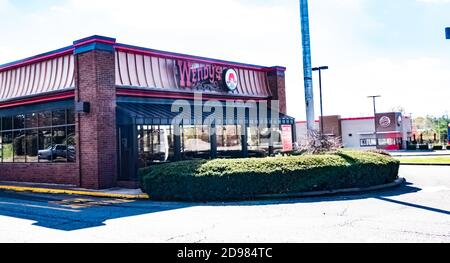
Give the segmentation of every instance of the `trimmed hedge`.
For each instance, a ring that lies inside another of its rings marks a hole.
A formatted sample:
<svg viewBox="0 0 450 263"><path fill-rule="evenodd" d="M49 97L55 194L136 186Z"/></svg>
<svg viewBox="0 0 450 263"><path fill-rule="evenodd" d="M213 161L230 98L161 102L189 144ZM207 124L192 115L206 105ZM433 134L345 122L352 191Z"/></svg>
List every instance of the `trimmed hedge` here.
<svg viewBox="0 0 450 263"><path fill-rule="evenodd" d="M392 182L398 178L399 161L387 156L375 153L365 152L346 152L331 154L241 159L193 160L164 164L142 169L140 173L143 190L154 200L208 201L250 199L262 194L275 194L294 193L310 191L327 190L378 185Z"/></svg>
<svg viewBox="0 0 450 263"><path fill-rule="evenodd" d="M443 146L441 145L433 145L433 150L436 150L434 151L439 150L443 150Z"/></svg>
<svg viewBox="0 0 450 263"><path fill-rule="evenodd" d="M407 150L417 150L417 144L408 144L407 146Z"/></svg>
<svg viewBox="0 0 450 263"><path fill-rule="evenodd" d="M429 150L429 148L428 144L423 144L419 145L419 150Z"/></svg>

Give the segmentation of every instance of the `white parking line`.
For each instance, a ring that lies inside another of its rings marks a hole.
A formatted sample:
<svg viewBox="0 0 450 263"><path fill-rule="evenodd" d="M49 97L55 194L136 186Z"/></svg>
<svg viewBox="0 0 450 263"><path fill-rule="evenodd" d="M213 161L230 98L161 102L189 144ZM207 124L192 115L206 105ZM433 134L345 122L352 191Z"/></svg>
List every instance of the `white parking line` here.
<svg viewBox="0 0 450 263"><path fill-rule="evenodd" d="M61 208L46 206L35 205L18 203L8 202L0 202L0 205L10 205L27 207L34 208L39 208L53 210L71 212L80 212L80 210L76 210L72 209Z"/></svg>

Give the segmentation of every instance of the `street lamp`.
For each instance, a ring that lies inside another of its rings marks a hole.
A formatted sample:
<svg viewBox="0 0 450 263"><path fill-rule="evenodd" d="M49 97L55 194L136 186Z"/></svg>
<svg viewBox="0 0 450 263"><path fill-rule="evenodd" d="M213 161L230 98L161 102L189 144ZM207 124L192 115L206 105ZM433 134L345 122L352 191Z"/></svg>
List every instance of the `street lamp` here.
<svg viewBox="0 0 450 263"><path fill-rule="evenodd" d="M322 95L322 91L321 82L322 84L321 77L321 71L329 69L329 67L327 66L320 66L322 67L318 67L312 68L312 71L318 71L319 73L319 82L320 100L320 109L321 113L320 124L321 135L322 137L324 136L324 132L323 115L323 110Z"/></svg>
<svg viewBox="0 0 450 263"><path fill-rule="evenodd" d="M376 98L378 98L382 96L380 95L377 95L373 96L368 96L368 98L372 98L373 100L374 117L375 125L375 136L376 144L376 148L379 149L379 145L377 129L376 111Z"/></svg>

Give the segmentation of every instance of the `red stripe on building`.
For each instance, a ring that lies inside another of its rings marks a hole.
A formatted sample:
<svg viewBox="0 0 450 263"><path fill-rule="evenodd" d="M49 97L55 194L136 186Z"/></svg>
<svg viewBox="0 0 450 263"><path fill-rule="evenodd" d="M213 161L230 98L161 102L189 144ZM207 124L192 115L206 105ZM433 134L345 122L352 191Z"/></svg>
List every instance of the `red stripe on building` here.
<svg viewBox="0 0 450 263"><path fill-rule="evenodd" d="M374 120L374 117L353 117L351 118L342 118L341 121L350 121L365 120Z"/></svg>
<svg viewBox="0 0 450 263"><path fill-rule="evenodd" d="M194 99L195 93L189 93L169 92L147 91L143 90L129 89L118 88L116 94L120 96L129 96L148 97L157 98L180 99ZM245 101L252 100L256 102L263 101L267 101L268 98L253 97L241 96L225 96L221 94L220 95L202 94L202 99L218 99L228 101L244 100Z"/></svg>
<svg viewBox="0 0 450 263"><path fill-rule="evenodd" d="M72 91L61 92L59 93L48 95L49 94L42 96L36 96L31 98L21 99L10 101L4 102L0 102L0 109L5 108L25 105L30 104L46 102L64 99L73 98L75 97L75 93L72 89Z"/></svg>

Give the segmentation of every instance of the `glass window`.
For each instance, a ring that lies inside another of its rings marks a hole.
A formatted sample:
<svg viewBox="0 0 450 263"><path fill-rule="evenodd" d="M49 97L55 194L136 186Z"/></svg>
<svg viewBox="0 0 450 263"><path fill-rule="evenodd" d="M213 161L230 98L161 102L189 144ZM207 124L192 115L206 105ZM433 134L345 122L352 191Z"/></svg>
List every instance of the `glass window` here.
<svg viewBox="0 0 450 263"><path fill-rule="evenodd" d="M368 138L364 139L361 139L360 142L360 146L363 147L376 146L376 139L372 138Z"/></svg>
<svg viewBox="0 0 450 263"><path fill-rule="evenodd" d="M75 113L74 109L67 109L67 124L75 124Z"/></svg>
<svg viewBox="0 0 450 263"><path fill-rule="evenodd" d="M38 114L39 121L38 125L40 126L38 127L49 127L53 124L51 122L52 120L52 115L50 111L46 111Z"/></svg>
<svg viewBox="0 0 450 263"><path fill-rule="evenodd" d="M38 158L39 162L51 162L53 159L52 138L52 132L50 128L46 128L48 129L39 129L38 134Z"/></svg>
<svg viewBox="0 0 450 263"><path fill-rule="evenodd" d="M66 127L56 127L58 128L53 128L52 143L53 158L53 162L67 162L67 151L66 138L67 140L66 131Z"/></svg>
<svg viewBox="0 0 450 263"><path fill-rule="evenodd" d="M272 140L273 140L274 153L284 152L283 151L282 133L282 132L280 128L274 128L273 131L272 136L273 136Z"/></svg>
<svg viewBox="0 0 450 263"><path fill-rule="evenodd" d="M235 152L239 153L242 152L241 133L241 126L235 125L229 125L225 126L217 126L216 130L217 138L217 150L220 156L220 152L224 152L228 151Z"/></svg>
<svg viewBox="0 0 450 263"><path fill-rule="evenodd" d="M210 158L210 152L211 148L209 126L182 126L182 152L185 159L198 158Z"/></svg>
<svg viewBox="0 0 450 263"><path fill-rule="evenodd" d="M76 150L75 131L75 126L68 126L67 129L67 138L66 142L67 146L67 161L70 162L75 162L76 160Z"/></svg>
<svg viewBox="0 0 450 263"><path fill-rule="evenodd" d="M13 159L15 163L21 162L25 162L26 160L26 148L25 131L23 130L19 130L13 132Z"/></svg>
<svg viewBox="0 0 450 263"><path fill-rule="evenodd" d="M52 126L66 125L66 110L64 109L62 110L57 110L52 112Z"/></svg>
<svg viewBox="0 0 450 263"><path fill-rule="evenodd" d="M14 116L13 124L13 128L16 129L24 129L25 127L25 115L21 114Z"/></svg>
<svg viewBox="0 0 450 263"><path fill-rule="evenodd" d="M13 162L13 139L12 141L13 135L12 137L13 133L11 132L3 132L2 135L2 152L3 162Z"/></svg>
<svg viewBox="0 0 450 263"><path fill-rule="evenodd" d="M38 130L36 129L32 129L30 130L26 130L25 134L26 150L26 162L38 162Z"/></svg>
<svg viewBox="0 0 450 263"><path fill-rule="evenodd" d="M2 162L3 156L3 151L2 138L2 134L0 131L0 163Z"/></svg>
<svg viewBox="0 0 450 263"><path fill-rule="evenodd" d="M173 158L174 154L174 150L172 128L171 126L157 126L141 125L137 127L138 129L138 141L139 163L139 167L145 167L151 165L152 163L165 162Z"/></svg>
<svg viewBox="0 0 450 263"><path fill-rule="evenodd" d="M10 117L2 117L2 130L4 131L11 130L13 129L12 124L12 117L8 116Z"/></svg>
<svg viewBox="0 0 450 263"><path fill-rule="evenodd" d="M255 126L252 126L247 128L247 135L248 155L251 157L262 157L267 156L268 152L268 144L267 147L263 147L261 143L261 138L259 129Z"/></svg>
<svg viewBox="0 0 450 263"><path fill-rule="evenodd" d="M30 113L25 115L25 126L27 129L32 128L37 128L38 126L38 114L36 113Z"/></svg>
<svg viewBox="0 0 450 263"><path fill-rule="evenodd" d="M46 111L23 114L19 114L12 116L6 116L1 118L2 133L0 135L0 162L16 162L20 163L27 162L75 162L75 140L74 109L60 109L62 110ZM72 123L67 126L66 122Z"/></svg>

